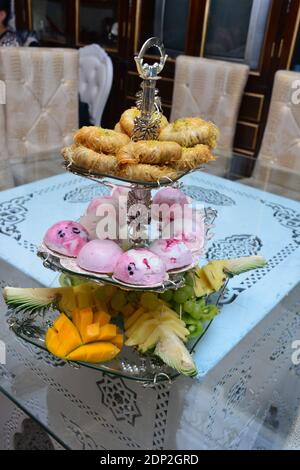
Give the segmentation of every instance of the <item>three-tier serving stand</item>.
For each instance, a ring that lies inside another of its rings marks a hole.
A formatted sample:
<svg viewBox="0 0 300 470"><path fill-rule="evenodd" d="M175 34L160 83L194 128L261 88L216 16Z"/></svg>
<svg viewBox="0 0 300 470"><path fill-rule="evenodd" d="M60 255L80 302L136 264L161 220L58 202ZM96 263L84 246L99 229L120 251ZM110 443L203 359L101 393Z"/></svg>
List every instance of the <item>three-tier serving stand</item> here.
<svg viewBox="0 0 300 470"><path fill-rule="evenodd" d="M159 38L150 38L143 46L135 59L141 81L141 89L137 94L136 106L140 110L140 114L135 120L132 140L157 140L159 132L162 113L161 101L158 94L157 84L167 59L163 44ZM149 385L174 378L179 375L176 371L167 366L151 355L142 355L132 348L123 347L121 353L113 360L108 363L99 364L79 363L69 363L77 368L83 366L141 382ZM169 279L157 286L145 286L127 285L107 275L99 275L85 272L76 266L75 261L51 252L44 245L38 250L38 255L43 261L44 266L52 270L69 275L75 275L103 285L107 284L114 285L122 289L132 291L139 290L146 291L146 290L160 293L170 289L177 289L185 284L185 273L195 266L189 266L184 269L169 273ZM180 173L175 181L165 177L158 182L130 181L119 177L97 173L79 168L72 163L65 163L66 170L76 175L87 178L100 184L110 187L120 186L128 189L128 214L131 206L142 204L147 208L147 215L144 221L145 231L149 227L151 220L151 190L167 186L183 187L178 181L188 173ZM55 317L56 312L47 312L47 315L20 319L16 314L10 318L10 326L18 336L38 347L45 350L44 333ZM207 236L217 214L213 209L206 209L204 213L205 224ZM159 52L159 60L151 65L143 61L149 49L155 47ZM147 246L147 240L136 238L135 234L128 231L129 247L135 247ZM192 353L199 341L208 328L211 322L206 325L204 333L198 338L189 344L189 349ZM215 304L219 302L221 294L219 292L214 300ZM128 227L133 221L128 217Z"/></svg>

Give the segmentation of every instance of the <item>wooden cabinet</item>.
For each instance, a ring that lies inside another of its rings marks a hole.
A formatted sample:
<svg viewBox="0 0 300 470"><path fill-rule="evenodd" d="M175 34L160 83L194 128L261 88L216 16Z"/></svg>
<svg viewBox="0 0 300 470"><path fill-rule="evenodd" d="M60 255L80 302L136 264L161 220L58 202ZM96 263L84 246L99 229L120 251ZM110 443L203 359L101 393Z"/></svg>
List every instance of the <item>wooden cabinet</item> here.
<svg viewBox="0 0 300 470"><path fill-rule="evenodd" d="M250 66L250 75L241 104L234 147L237 153L255 157L259 151L268 113L274 77L277 70L288 68L300 69L300 0L197 0L21 0L16 1L17 12L17 25L23 29L36 29L41 39L42 45L61 45L67 47L81 47L94 41L104 47L110 55L114 64L114 85L104 116L105 125L113 126L123 109L134 104L140 82L133 57L147 38L156 35L163 39L169 56L159 87L165 114L170 115L173 91L176 55L183 54L246 63ZM148 61L156 60L149 52ZM253 168L249 167L244 170L249 174Z"/></svg>

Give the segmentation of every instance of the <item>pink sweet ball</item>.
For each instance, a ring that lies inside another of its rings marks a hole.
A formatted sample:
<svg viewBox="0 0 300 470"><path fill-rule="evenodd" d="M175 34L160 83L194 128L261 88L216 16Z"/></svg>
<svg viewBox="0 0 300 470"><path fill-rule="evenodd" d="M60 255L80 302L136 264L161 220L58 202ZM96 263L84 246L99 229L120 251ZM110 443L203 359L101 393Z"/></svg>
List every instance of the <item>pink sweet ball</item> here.
<svg viewBox="0 0 300 470"><path fill-rule="evenodd" d="M157 255L146 249L133 249L124 253L119 259L115 268L114 275L115 278L126 283L136 285L150 286L162 283L166 278L166 268L164 263Z"/></svg>
<svg viewBox="0 0 300 470"><path fill-rule="evenodd" d="M112 207L110 212L117 215L118 213L118 204L116 200L116 199L111 196L100 196L95 198L90 202L90 203L87 209L87 214L92 214L96 215L98 207L102 205L106 205L108 210L110 205Z"/></svg>
<svg viewBox="0 0 300 470"><path fill-rule="evenodd" d="M154 253L160 257L164 262L167 270L179 269L192 264L193 260L192 253L187 247L184 242L176 239L170 239L166 240L160 239L152 243L149 249Z"/></svg>
<svg viewBox="0 0 300 470"><path fill-rule="evenodd" d="M171 208L173 205L173 209L177 207L179 210L179 214L182 213L182 209L189 204L189 200L183 192L178 189L174 188L164 188L156 193L153 199L152 214L153 219L159 219L161 215L159 208L160 205L165 205ZM171 211L167 217L165 217L165 221L174 220L174 213Z"/></svg>
<svg viewBox="0 0 300 470"><path fill-rule="evenodd" d="M199 212L190 210L186 213L185 211L185 218L181 219L177 219L163 226L162 234L162 238L174 238L180 241L184 242L187 247L193 253L202 254L205 244L205 225L202 216L197 213Z"/></svg>
<svg viewBox="0 0 300 470"><path fill-rule="evenodd" d="M120 186L114 186L111 192L111 197L115 199L117 199L122 196L123 197L127 198L130 191L130 190L131 189Z"/></svg>
<svg viewBox="0 0 300 470"><path fill-rule="evenodd" d="M78 254L83 247L89 240L89 236L87 231L82 225L72 221L62 221L55 224L49 228L44 237L44 242L47 247L52 250L63 255L71 257L77 257Z"/></svg>
<svg viewBox="0 0 300 470"><path fill-rule="evenodd" d="M87 271L104 274L109 274L114 272L117 263L120 257L123 253L123 251L118 244L110 240L93 240L88 243L83 247L78 256L77 261L78 266L83 269Z"/></svg>

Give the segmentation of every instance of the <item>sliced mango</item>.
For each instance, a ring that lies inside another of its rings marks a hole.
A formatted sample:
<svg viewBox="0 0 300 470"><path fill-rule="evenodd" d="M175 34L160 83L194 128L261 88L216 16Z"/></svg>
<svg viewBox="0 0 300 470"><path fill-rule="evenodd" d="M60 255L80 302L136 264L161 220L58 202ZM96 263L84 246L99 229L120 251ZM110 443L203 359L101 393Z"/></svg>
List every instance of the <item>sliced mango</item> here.
<svg viewBox="0 0 300 470"><path fill-rule="evenodd" d="M123 334L117 334L111 341L111 343L115 345L116 346L121 350L122 347L124 343L124 338Z"/></svg>
<svg viewBox="0 0 300 470"><path fill-rule="evenodd" d="M69 355L68 353L67 359L77 361L96 363L101 362L109 361L118 355L121 350L111 343L107 342L101 342L103 343L97 342L99 343L93 343L81 346L73 351Z"/></svg>
<svg viewBox="0 0 300 470"><path fill-rule="evenodd" d="M84 335L85 343L89 343L97 341L98 338L100 334L100 327L99 322L88 325L87 326L86 331Z"/></svg>
<svg viewBox="0 0 300 470"><path fill-rule="evenodd" d="M64 351L66 350L68 352L64 352L65 355L68 354L69 350L73 350L83 343L78 331L75 326L72 322L66 315L62 314L64 322L57 327L56 324L54 328L58 330L58 338L61 344Z"/></svg>
<svg viewBox="0 0 300 470"><path fill-rule="evenodd" d="M98 337L97 336L97 341L109 341L116 337L117 335L117 326L112 324L107 324L100 328L100 333Z"/></svg>
<svg viewBox="0 0 300 470"><path fill-rule="evenodd" d="M45 338L45 343L47 348L49 352L56 356L63 357L71 351L67 351L67 348L64 355L60 348L61 345L59 340L58 337L57 331L53 328L49 328L47 331Z"/></svg>
<svg viewBox="0 0 300 470"><path fill-rule="evenodd" d="M99 323L99 326L102 327L110 322L111 318L111 316L106 312L102 310L103 311L98 311L94 314L93 319L93 323Z"/></svg>
<svg viewBox="0 0 300 470"><path fill-rule="evenodd" d="M93 312L91 308L86 308L84 309L77 309L73 312L72 319L74 324L77 328L80 334L83 341L84 342L86 342L86 336L87 326L93 323Z"/></svg>
<svg viewBox="0 0 300 470"><path fill-rule="evenodd" d="M82 344L81 338L75 326L72 322L65 314L62 314L55 320L53 328L49 328L46 335L46 345L48 350L54 354L60 357L65 357L68 353Z"/></svg>

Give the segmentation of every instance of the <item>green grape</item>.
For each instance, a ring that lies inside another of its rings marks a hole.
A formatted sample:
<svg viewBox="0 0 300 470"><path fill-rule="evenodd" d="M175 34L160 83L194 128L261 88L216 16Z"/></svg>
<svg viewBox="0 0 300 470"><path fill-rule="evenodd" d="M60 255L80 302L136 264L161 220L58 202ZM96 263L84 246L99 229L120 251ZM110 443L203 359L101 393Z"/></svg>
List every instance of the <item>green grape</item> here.
<svg viewBox="0 0 300 470"><path fill-rule="evenodd" d="M199 336L204 332L204 328L201 322L197 322L199 323L196 325L189 325L188 330L189 328L190 333L189 337L192 338L198 337Z"/></svg>
<svg viewBox="0 0 300 470"><path fill-rule="evenodd" d="M193 312L194 308L195 302L191 300L187 300L184 304L183 307L184 311L189 314L191 314Z"/></svg>
<svg viewBox="0 0 300 470"><path fill-rule="evenodd" d="M164 301L168 303L169 302L172 300L173 296L173 292L172 290L168 290L164 292L165 293L160 294L160 298Z"/></svg>
<svg viewBox="0 0 300 470"><path fill-rule="evenodd" d="M186 294L187 296L188 294L188 299L195 298L195 293L193 287L189 285L187 285L184 287Z"/></svg>
<svg viewBox="0 0 300 470"><path fill-rule="evenodd" d="M132 291L128 293L127 296L128 303L133 304L134 304L138 303L138 293L134 291Z"/></svg>
<svg viewBox="0 0 300 470"><path fill-rule="evenodd" d="M197 304L199 305L204 309L206 306L205 299L203 298L199 298L201 299L197 299Z"/></svg>
<svg viewBox="0 0 300 470"><path fill-rule="evenodd" d="M184 304L189 298L189 289L187 292L187 286L180 288L174 292L174 301L179 304Z"/></svg>
<svg viewBox="0 0 300 470"><path fill-rule="evenodd" d="M194 284L193 277L191 274L187 274L185 277L186 284L187 286L191 286L193 289Z"/></svg>
<svg viewBox="0 0 300 470"><path fill-rule="evenodd" d="M195 319L200 320L203 310L202 306L195 302L193 306L193 310L188 313Z"/></svg>
<svg viewBox="0 0 300 470"><path fill-rule="evenodd" d="M214 305L208 305L202 310L201 319L207 321L212 320L219 312L219 308Z"/></svg>
<svg viewBox="0 0 300 470"><path fill-rule="evenodd" d="M96 291L94 295L98 298L97 299L101 300L102 301L106 301L106 295L105 288L103 287L99 287Z"/></svg>
<svg viewBox="0 0 300 470"><path fill-rule="evenodd" d="M193 325L198 323L198 320L195 319L190 316L189 314L185 313L184 313L182 317L182 319L186 325Z"/></svg>
<svg viewBox="0 0 300 470"><path fill-rule="evenodd" d="M147 292L142 294L140 301L141 306L146 309L151 310L155 310L158 306L158 298L156 294L149 292Z"/></svg>
<svg viewBox="0 0 300 470"><path fill-rule="evenodd" d="M111 285L107 285L103 287L105 293L106 299L111 299L115 293L116 294L118 291L120 292L117 287Z"/></svg>
<svg viewBox="0 0 300 470"><path fill-rule="evenodd" d="M122 310L125 306L127 303L125 292L119 291L112 297L111 304L112 308L117 311L122 311Z"/></svg>

